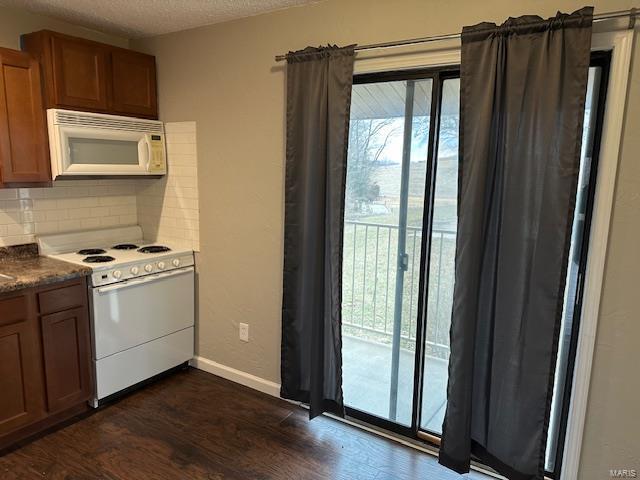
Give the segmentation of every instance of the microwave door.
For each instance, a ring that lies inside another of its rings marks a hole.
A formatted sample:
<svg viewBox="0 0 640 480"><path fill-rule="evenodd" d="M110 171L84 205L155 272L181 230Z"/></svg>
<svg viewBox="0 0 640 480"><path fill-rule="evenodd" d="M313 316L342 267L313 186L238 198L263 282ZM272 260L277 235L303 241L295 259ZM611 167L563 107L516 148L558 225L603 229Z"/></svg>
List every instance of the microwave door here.
<svg viewBox="0 0 640 480"><path fill-rule="evenodd" d="M61 151L60 174L65 175L142 175L147 173L147 161L148 156L143 133L86 127L60 126Z"/></svg>

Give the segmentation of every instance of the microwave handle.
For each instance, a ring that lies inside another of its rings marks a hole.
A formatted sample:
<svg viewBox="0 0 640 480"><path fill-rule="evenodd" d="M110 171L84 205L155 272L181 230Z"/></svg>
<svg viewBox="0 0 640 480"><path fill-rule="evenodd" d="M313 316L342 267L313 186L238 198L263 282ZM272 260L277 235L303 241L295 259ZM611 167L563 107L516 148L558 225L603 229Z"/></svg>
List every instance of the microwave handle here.
<svg viewBox="0 0 640 480"><path fill-rule="evenodd" d="M150 135L146 134L145 133L144 139L145 147L147 148L143 148L144 162L144 168L146 172L148 172L150 163L151 155L152 151L151 150L151 146Z"/></svg>

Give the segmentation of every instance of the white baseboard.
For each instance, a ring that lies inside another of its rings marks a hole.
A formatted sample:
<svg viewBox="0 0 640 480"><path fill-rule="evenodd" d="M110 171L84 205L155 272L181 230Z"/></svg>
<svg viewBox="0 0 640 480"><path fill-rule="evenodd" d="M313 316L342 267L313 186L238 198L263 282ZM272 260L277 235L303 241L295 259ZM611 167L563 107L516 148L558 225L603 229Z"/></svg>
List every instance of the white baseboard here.
<svg viewBox="0 0 640 480"><path fill-rule="evenodd" d="M234 382L273 396L280 398L280 385L276 383L221 364L209 359L197 356L190 361L190 365L196 368Z"/></svg>

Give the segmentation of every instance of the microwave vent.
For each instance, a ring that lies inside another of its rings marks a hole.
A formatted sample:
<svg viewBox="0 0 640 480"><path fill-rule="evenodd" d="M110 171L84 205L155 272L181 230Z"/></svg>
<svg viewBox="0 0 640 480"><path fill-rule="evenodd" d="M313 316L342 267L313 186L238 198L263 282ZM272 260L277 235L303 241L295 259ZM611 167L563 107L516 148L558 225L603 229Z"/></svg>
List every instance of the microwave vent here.
<svg viewBox="0 0 640 480"><path fill-rule="evenodd" d="M153 134L164 134L163 124L159 121L138 119L108 115L57 110L55 114L54 124L59 125L95 128L102 128L118 130L152 133Z"/></svg>

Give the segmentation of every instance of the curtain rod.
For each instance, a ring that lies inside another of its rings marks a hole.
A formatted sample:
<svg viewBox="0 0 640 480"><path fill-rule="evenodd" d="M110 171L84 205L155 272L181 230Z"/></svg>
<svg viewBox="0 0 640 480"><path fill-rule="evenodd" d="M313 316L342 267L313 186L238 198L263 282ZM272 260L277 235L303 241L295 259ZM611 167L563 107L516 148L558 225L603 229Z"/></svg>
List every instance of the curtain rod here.
<svg viewBox="0 0 640 480"><path fill-rule="evenodd" d="M373 44L361 45L355 47L355 52L360 51L389 48L426 43L437 41L458 39L462 37L460 33L446 34L394 41ZM608 12L600 14L593 15L593 23L619 18L629 17L630 21L629 26L630 29L634 28L636 18L640 13L640 9L636 8L631 8L633 9ZM276 55L274 59L278 62L286 60L287 54Z"/></svg>

